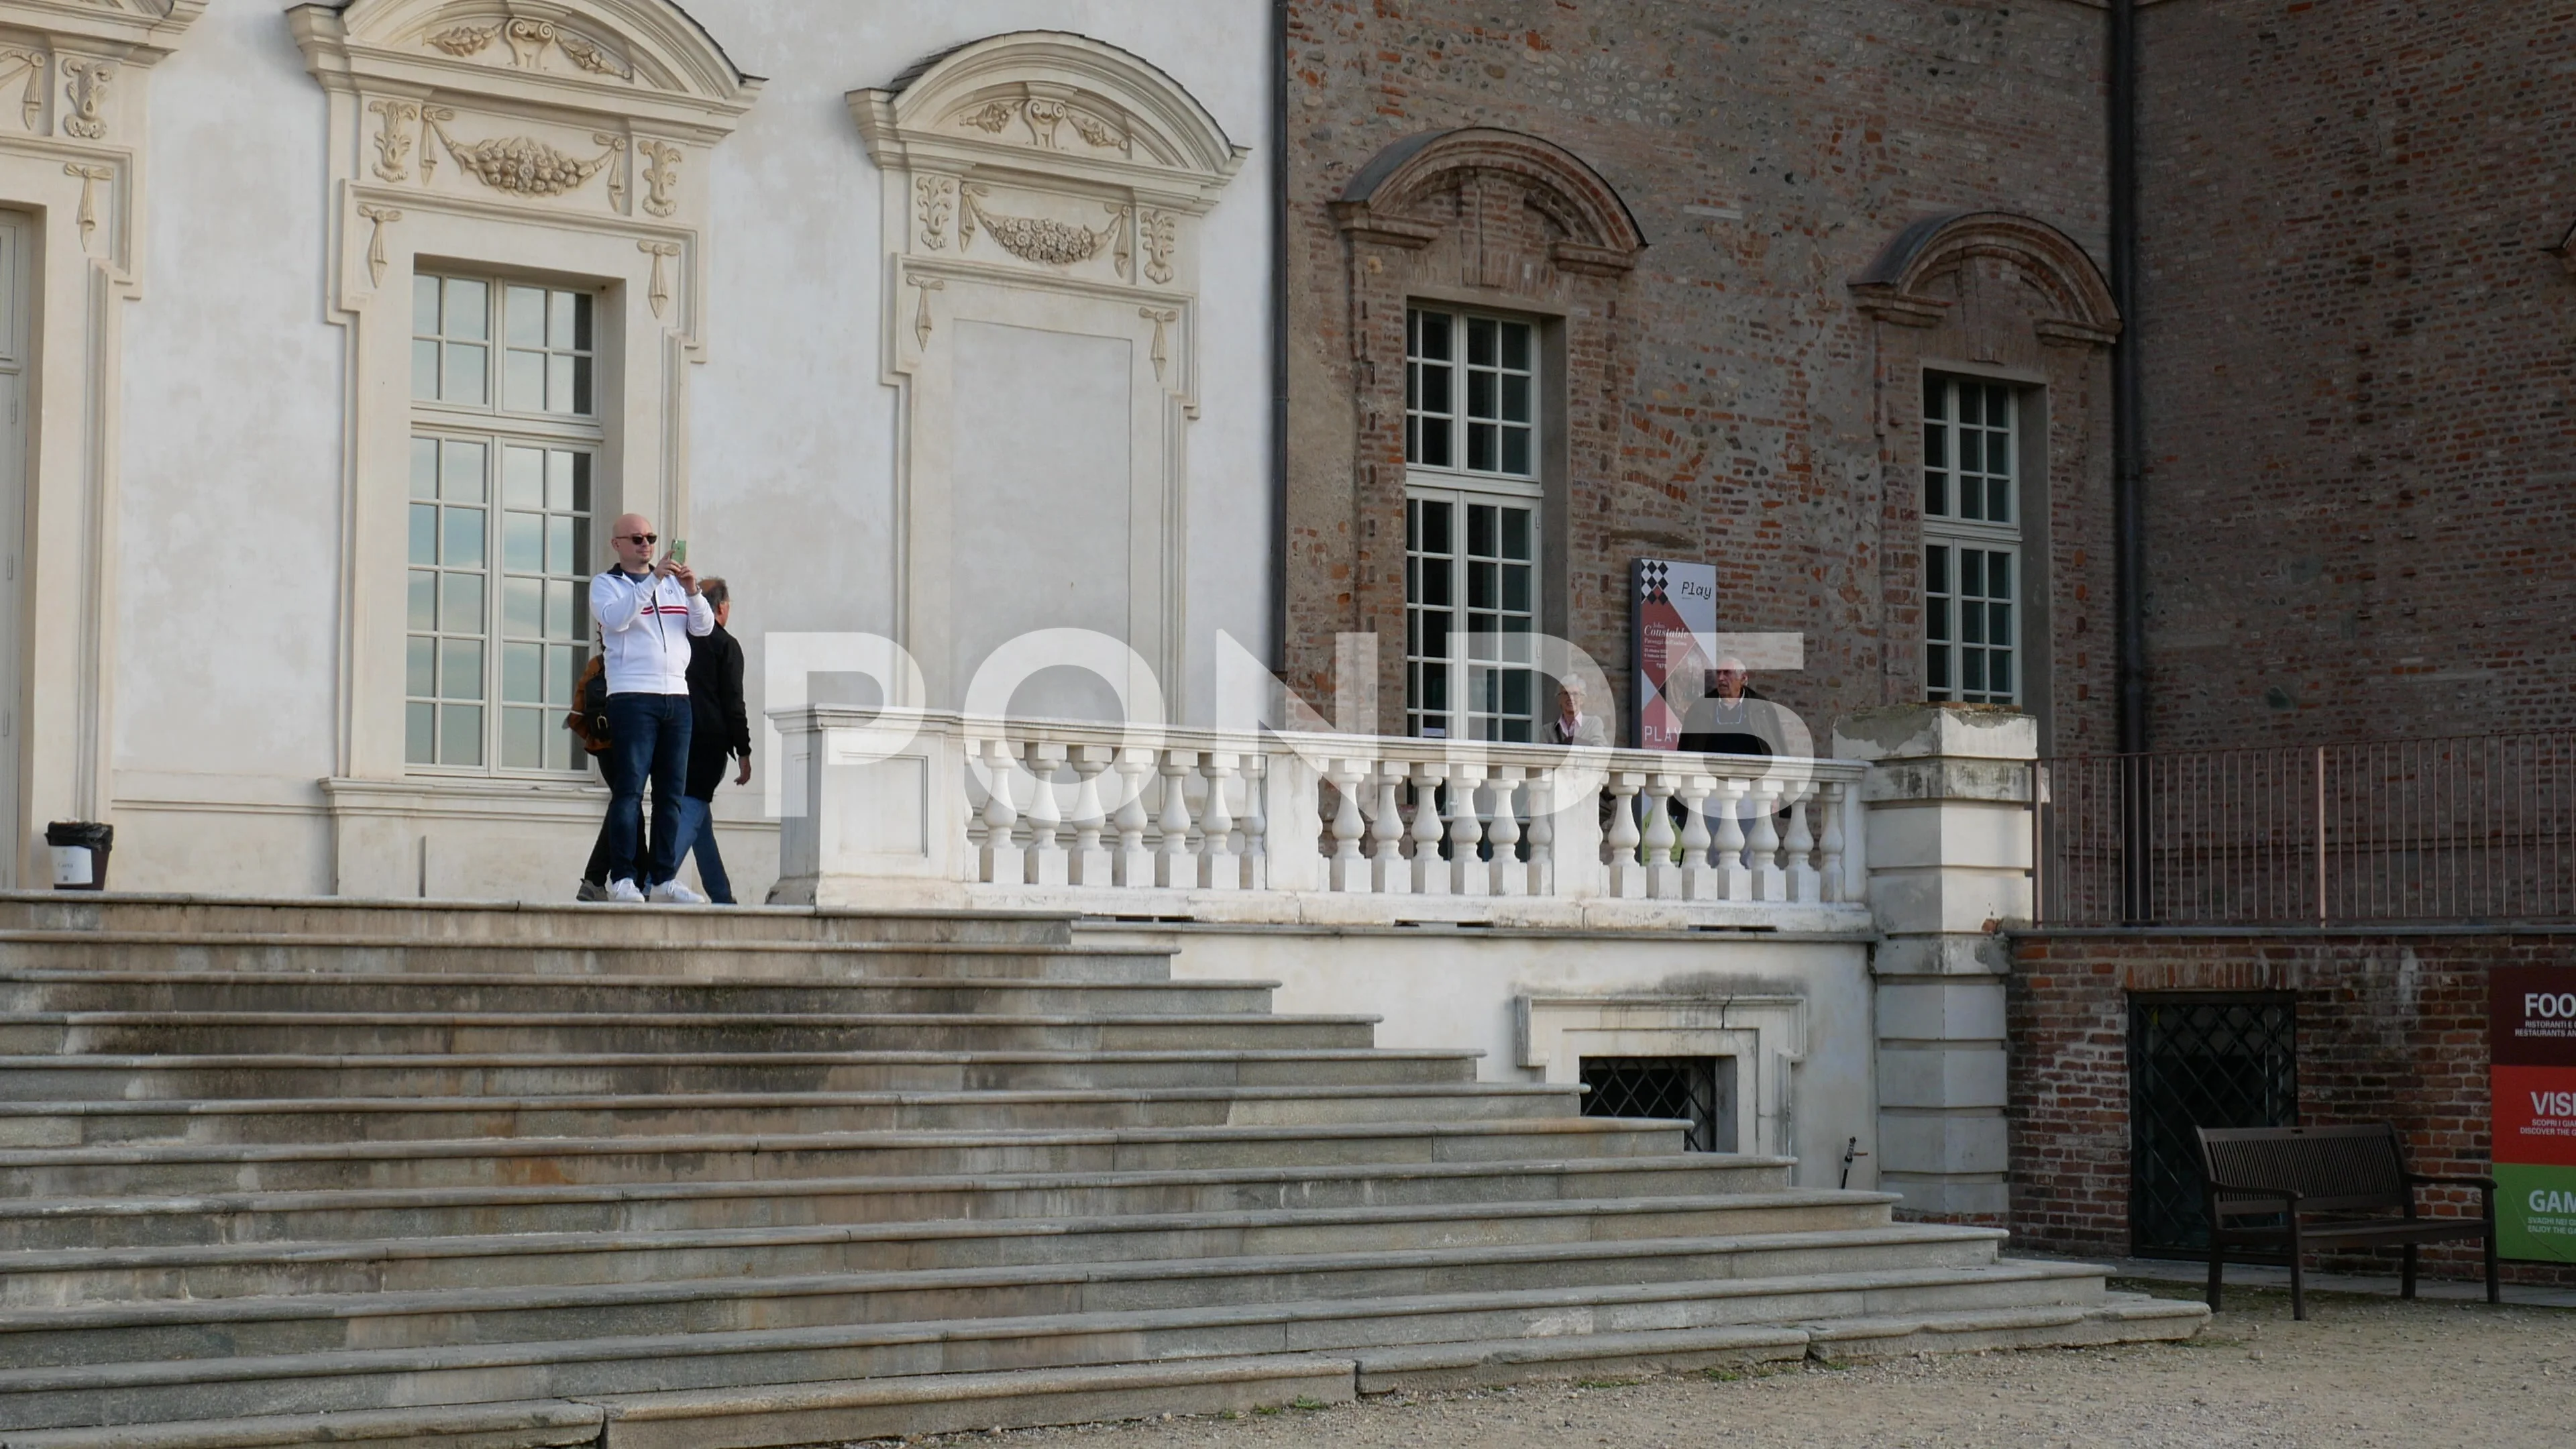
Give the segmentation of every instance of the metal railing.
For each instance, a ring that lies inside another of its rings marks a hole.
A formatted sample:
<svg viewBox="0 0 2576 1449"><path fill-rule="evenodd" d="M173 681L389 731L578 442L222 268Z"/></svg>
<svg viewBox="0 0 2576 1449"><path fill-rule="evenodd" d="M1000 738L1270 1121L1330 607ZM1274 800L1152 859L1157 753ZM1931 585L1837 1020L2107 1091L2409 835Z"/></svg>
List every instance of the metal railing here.
<svg viewBox="0 0 2576 1449"><path fill-rule="evenodd" d="M2057 925L2320 924L2554 920L2576 918L2576 733L2534 733L2294 747L2070 757L2038 761L2033 767L2034 899L2039 922Z"/></svg>

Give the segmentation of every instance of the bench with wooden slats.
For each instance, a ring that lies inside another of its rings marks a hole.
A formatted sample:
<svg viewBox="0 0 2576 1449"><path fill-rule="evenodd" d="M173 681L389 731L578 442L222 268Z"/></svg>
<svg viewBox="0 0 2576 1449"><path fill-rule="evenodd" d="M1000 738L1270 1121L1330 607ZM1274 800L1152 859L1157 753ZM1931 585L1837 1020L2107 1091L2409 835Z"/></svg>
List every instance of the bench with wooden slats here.
<svg viewBox="0 0 2576 1449"><path fill-rule="evenodd" d="M2397 1128L2385 1122L2358 1126L2221 1129L2197 1128L2204 1175L2204 1200L2211 1233L2207 1301L2213 1312L2221 1307L2224 1259L2230 1248L2267 1250L2288 1256L2295 1318L2305 1319L2302 1257L2310 1248L2401 1246L2403 1250L2402 1296L2415 1297L2419 1243L2483 1238L2487 1302L2500 1302L2494 1178L2481 1176L2435 1176L2407 1172ZM2427 1185L2472 1186L2481 1191L2482 1216L2424 1215L2418 1211L2414 1189Z"/></svg>

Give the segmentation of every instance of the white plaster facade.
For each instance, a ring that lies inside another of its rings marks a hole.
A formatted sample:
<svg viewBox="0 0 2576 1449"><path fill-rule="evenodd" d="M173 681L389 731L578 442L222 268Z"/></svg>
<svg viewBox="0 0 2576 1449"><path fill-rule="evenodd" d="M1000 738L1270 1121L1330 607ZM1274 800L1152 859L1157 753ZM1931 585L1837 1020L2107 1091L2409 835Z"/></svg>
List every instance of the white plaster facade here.
<svg viewBox="0 0 2576 1449"><path fill-rule="evenodd" d="M1246 0L1177 7L1157 0L688 0L373 0L295 7L268 0L6 0L0 47L56 24L123 68L103 91L104 138L65 134L79 101L49 82L22 138L0 117L0 205L36 220L37 373L21 615L20 856L54 817L107 818L119 827L111 878L119 889L557 898L569 893L603 801L595 776L423 769L405 762L404 516L411 415L409 290L414 271L465 271L592 292L598 305L597 521L636 507L733 585L756 714L768 632L926 635L921 599L979 601L1017 617L963 621L978 638L1052 603L1045 568L993 565L1028 510L1007 493L1032 442L1081 455L1066 429L1124 401L1124 451L1092 447L1085 486L1136 503L1133 517L1060 516L1130 545L1128 590L1072 568L1076 600L1152 655L1184 717L1206 717L1220 630L1266 656L1269 558L1269 7ZM909 246L900 126L862 137L877 111L948 135L930 148L943 175L981 183L987 214L1125 229L1093 257L1057 266L993 248ZM1056 399L935 420L927 449L914 414L957 393L921 383L914 267L947 287L929 298L954 359L993 368L1000 393L1058 383ZM1065 101L1116 144L957 124L955 107L986 92ZM717 797L739 890L756 900L776 871L759 781ZM924 569L919 532L953 484L939 451L961 439L985 447L956 546L978 556ZM969 75L923 63L1007 35ZM932 678L946 689L957 649L931 638ZM983 596L955 585L979 563L996 577ZM561 167L530 180L505 174L530 157ZM17 94L0 48L0 100ZM1125 188L1123 223L1101 195Z"/></svg>

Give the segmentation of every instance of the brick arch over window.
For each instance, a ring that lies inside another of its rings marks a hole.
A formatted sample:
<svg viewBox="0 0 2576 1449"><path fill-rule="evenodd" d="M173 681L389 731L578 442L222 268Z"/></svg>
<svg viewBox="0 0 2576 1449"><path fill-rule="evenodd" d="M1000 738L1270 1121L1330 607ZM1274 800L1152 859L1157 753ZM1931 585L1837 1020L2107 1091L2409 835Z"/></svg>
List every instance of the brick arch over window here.
<svg viewBox="0 0 2576 1449"><path fill-rule="evenodd" d="M1316 326L1291 345L1311 349L1291 364L1296 386L1321 388L1298 413L1337 433L1326 418L1348 418L1350 451L1321 434L1294 450L1288 503L1286 656L1291 682L1314 699L1333 697L1337 633L1358 632L1378 637L1379 728L1399 733L1404 716L1406 450L1405 431L1406 314L1410 304L1526 319L1539 339L1537 481L1542 487L1539 628L1566 635L1569 617L1610 619L1625 598L1601 598L1600 569L1567 561L1597 550L1563 535L1569 518L1598 521L1601 492L1615 475L1621 399L1628 385L1619 303L1645 241L1630 210L1610 183L1571 151L1535 136L1490 127L1423 132L1392 143L1364 165L1328 200L1307 254Z"/></svg>
<svg viewBox="0 0 2576 1449"><path fill-rule="evenodd" d="M2112 295L2098 267L2073 239L2044 221L2006 212L1974 212L1928 217L1910 224L1888 243L1866 271L1849 284L1864 310L1888 321L1915 326L1937 326L1962 300L1955 282L1965 268L1978 261L2003 263L2013 278L2036 295L2031 324L2041 342L2106 345L2116 338L2121 324Z"/></svg>
<svg viewBox="0 0 2576 1449"><path fill-rule="evenodd" d="M2070 752L2109 748L2111 728L2111 348L2123 326L2100 268L2080 243L2047 221L2006 211L1976 211L1926 217L1899 230L1847 287L1868 324L1883 452L1880 567L1885 619L1881 689L1891 703L1925 697L1925 379L1972 378L2000 384L2014 395L2018 487L2020 703L2041 717L2048 749Z"/></svg>
<svg viewBox="0 0 2576 1449"><path fill-rule="evenodd" d="M1438 240L1449 223L1463 216L1457 201L1470 187L1494 187L1544 220L1547 230L1542 247L1524 247L1530 261L1541 255L1555 267L1578 274L1616 276L1629 270L1646 243L1625 203L1602 177L1569 151L1536 137L1499 129L1471 128L1419 133L1386 147L1354 176L1333 209L1345 231L1398 245L1426 246Z"/></svg>

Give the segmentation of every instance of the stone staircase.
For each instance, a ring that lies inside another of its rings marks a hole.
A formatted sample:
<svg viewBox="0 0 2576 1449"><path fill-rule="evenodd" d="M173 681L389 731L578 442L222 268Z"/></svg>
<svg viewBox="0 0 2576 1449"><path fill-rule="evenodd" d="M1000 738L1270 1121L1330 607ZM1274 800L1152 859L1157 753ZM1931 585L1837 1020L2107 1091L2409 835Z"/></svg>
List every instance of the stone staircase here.
<svg viewBox="0 0 2576 1449"><path fill-rule="evenodd" d="M1317 1400L1416 1385L1744 1361L2189 1337L2206 1317L2198 1306L2107 1293L2095 1268L1999 1258L1999 1232L1892 1221L1888 1195L1792 1189L1787 1159L1681 1153L1678 1126L1581 1117L1569 1088L1476 1082L1473 1053L1373 1048L1369 1018L1273 1015L1267 983L1173 980L1167 956L1077 945L1061 919L0 896L0 1447L262 1449L293 1445L726 1449Z"/></svg>

